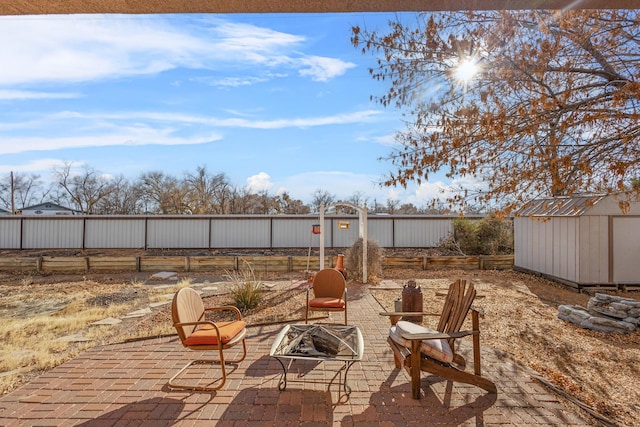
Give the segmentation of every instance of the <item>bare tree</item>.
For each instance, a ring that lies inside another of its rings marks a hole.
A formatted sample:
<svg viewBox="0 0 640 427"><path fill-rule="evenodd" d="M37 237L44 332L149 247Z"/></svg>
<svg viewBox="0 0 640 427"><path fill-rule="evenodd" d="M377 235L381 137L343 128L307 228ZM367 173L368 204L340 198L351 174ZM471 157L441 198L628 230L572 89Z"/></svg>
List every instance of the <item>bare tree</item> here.
<svg viewBox="0 0 640 427"><path fill-rule="evenodd" d="M58 187L63 190L64 196L68 198L74 208L79 211L85 214L93 214L99 203L108 195L111 190L109 179L103 176L96 170L85 165L80 172L74 173L71 162L67 162L62 166L54 169L54 176Z"/></svg>
<svg viewBox="0 0 640 427"><path fill-rule="evenodd" d="M95 213L101 214L122 215L129 215L145 213L143 193L143 190L139 184L133 184L127 180L124 176L120 175L112 180L110 184L110 191L105 197L101 199L96 208Z"/></svg>
<svg viewBox="0 0 640 427"><path fill-rule="evenodd" d="M274 197L274 204L276 213L289 214L305 214L310 213L309 207L305 205L301 200L296 199L292 199L290 195L286 192L284 192Z"/></svg>
<svg viewBox="0 0 640 427"><path fill-rule="evenodd" d="M316 189L312 195L311 208L312 212L316 213L320 211L320 207L323 203L326 207L331 204L335 201L335 196L325 190L320 189Z"/></svg>
<svg viewBox="0 0 640 427"><path fill-rule="evenodd" d="M628 188L629 180L640 173L640 10L589 10L539 11L486 11L421 14L416 24L390 23L389 32L368 31L355 26L352 30L352 42L363 51L377 55L378 66L370 71L374 79L390 82L388 93L376 99L383 105L400 108L407 113L407 129L396 136L401 146L387 157L398 169L384 178L383 185L392 186L425 181L442 170L449 178L463 177L467 182L446 198L451 207L463 207L469 203L492 203L509 212L531 198L572 194L584 191L614 193Z"/></svg>
<svg viewBox="0 0 640 427"><path fill-rule="evenodd" d="M149 213L162 214L178 214L191 213L186 202L186 191L175 177L171 176L159 171L143 173L139 179L139 184L143 191L143 197L146 202L146 211Z"/></svg>
<svg viewBox="0 0 640 427"><path fill-rule="evenodd" d="M40 175L34 174L28 174L13 173L13 190L11 183L11 173L0 181L0 203L6 207L11 209L13 199L15 209L19 209L28 206L43 202L48 192L44 187Z"/></svg>

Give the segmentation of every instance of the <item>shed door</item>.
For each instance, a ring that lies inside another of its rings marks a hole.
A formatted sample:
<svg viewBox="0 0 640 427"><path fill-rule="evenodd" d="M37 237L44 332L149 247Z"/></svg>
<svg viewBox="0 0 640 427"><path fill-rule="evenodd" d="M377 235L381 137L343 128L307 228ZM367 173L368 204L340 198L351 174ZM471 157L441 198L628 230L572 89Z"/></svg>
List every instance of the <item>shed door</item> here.
<svg viewBox="0 0 640 427"><path fill-rule="evenodd" d="M635 284L640 283L640 217L613 217L613 279L614 283L618 283Z"/></svg>

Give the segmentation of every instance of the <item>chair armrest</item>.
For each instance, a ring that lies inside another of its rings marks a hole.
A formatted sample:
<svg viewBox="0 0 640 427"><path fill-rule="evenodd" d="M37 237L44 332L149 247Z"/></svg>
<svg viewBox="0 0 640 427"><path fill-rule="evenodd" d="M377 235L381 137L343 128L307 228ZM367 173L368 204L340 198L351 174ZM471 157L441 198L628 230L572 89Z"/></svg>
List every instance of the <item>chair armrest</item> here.
<svg viewBox="0 0 640 427"><path fill-rule="evenodd" d="M485 314L483 309L479 307L475 307L473 304L470 308L471 311L475 311L479 316L480 318L484 318Z"/></svg>
<svg viewBox="0 0 640 427"><path fill-rule="evenodd" d="M432 333L402 333L401 336L406 339L411 340L424 340L443 339L447 339L458 338L470 335L479 335L480 331L476 330L469 331L461 331L453 333L442 333L438 332Z"/></svg>
<svg viewBox="0 0 640 427"><path fill-rule="evenodd" d="M174 323L174 327L190 326L207 324L212 326L217 330L218 330L218 326L213 322L209 321L196 321L192 322L180 322Z"/></svg>
<svg viewBox="0 0 640 427"><path fill-rule="evenodd" d="M386 316L439 316L440 314L424 312L380 312L379 315Z"/></svg>
<svg viewBox="0 0 640 427"><path fill-rule="evenodd" d="M233 306L222 306L218 307L215 307L205 308L205 312L208 311L231 311L235 312L236 315L238 320L242 320L242 316L240 311L237 307Z"/></svg>

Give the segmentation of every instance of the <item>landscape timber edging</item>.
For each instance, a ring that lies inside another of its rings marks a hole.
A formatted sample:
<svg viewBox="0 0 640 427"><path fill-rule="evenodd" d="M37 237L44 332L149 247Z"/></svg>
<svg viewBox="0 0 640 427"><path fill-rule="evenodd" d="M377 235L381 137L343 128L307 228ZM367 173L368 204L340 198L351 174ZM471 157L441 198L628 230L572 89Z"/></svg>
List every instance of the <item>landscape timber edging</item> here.
<svg viewBox="0 0 640 427"><path fill-rule="evenodd" d="M120 256L116 257L100 256L86 256L64 257L41 256L39 257L0 257L0 271L11 271L45 273L80 272L108 272L125 271L152 272L166 270L185 272L240 270L244 263L249 263L256 272L288 272L312 270L316 272L319 268L319 257L293 256L139 256ZM450 269L481 270L505 270L513 268L513 255L501 256L441 257L383 257L383 268L403 268L421 270ZM331 268L336 266L337 256L326 256L324 265Z"/></svg>

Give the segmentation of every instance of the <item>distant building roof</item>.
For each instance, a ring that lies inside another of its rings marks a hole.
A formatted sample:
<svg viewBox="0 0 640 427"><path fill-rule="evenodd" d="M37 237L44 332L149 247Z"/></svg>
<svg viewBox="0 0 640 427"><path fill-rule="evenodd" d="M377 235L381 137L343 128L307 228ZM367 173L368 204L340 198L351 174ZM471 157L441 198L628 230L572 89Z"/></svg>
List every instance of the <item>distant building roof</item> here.
<svg viewBox="0 0 640 427"><path fill-rule="evenodd" d="M0 214L9 214L12 213L8 210L1 207L0 208Z"/></svg>
<svg viewBox="0 0 640 427"><path fill-rule="evenodd" d="M589 209L608 196L599 194L597 195L585 195L563 196L551 198L537 199L526 203L516 214L520 216L560 216L573 217L582 215Z"/></svg>
<svg viewBox="0 0 640 427"><path fill-rule="evenodd" d="M20 210L67 210L72 211L72 209L50 202L44 202L46 203L41 203L36 205L24 207Z"/></svg>
<svg viewBox="0 0 640 427"><path fill-rule="evenodd" d="M80 214L81 212L50 202L46 202L35 205L24 207L16 212L23 215L73 215Z"/></svg>

